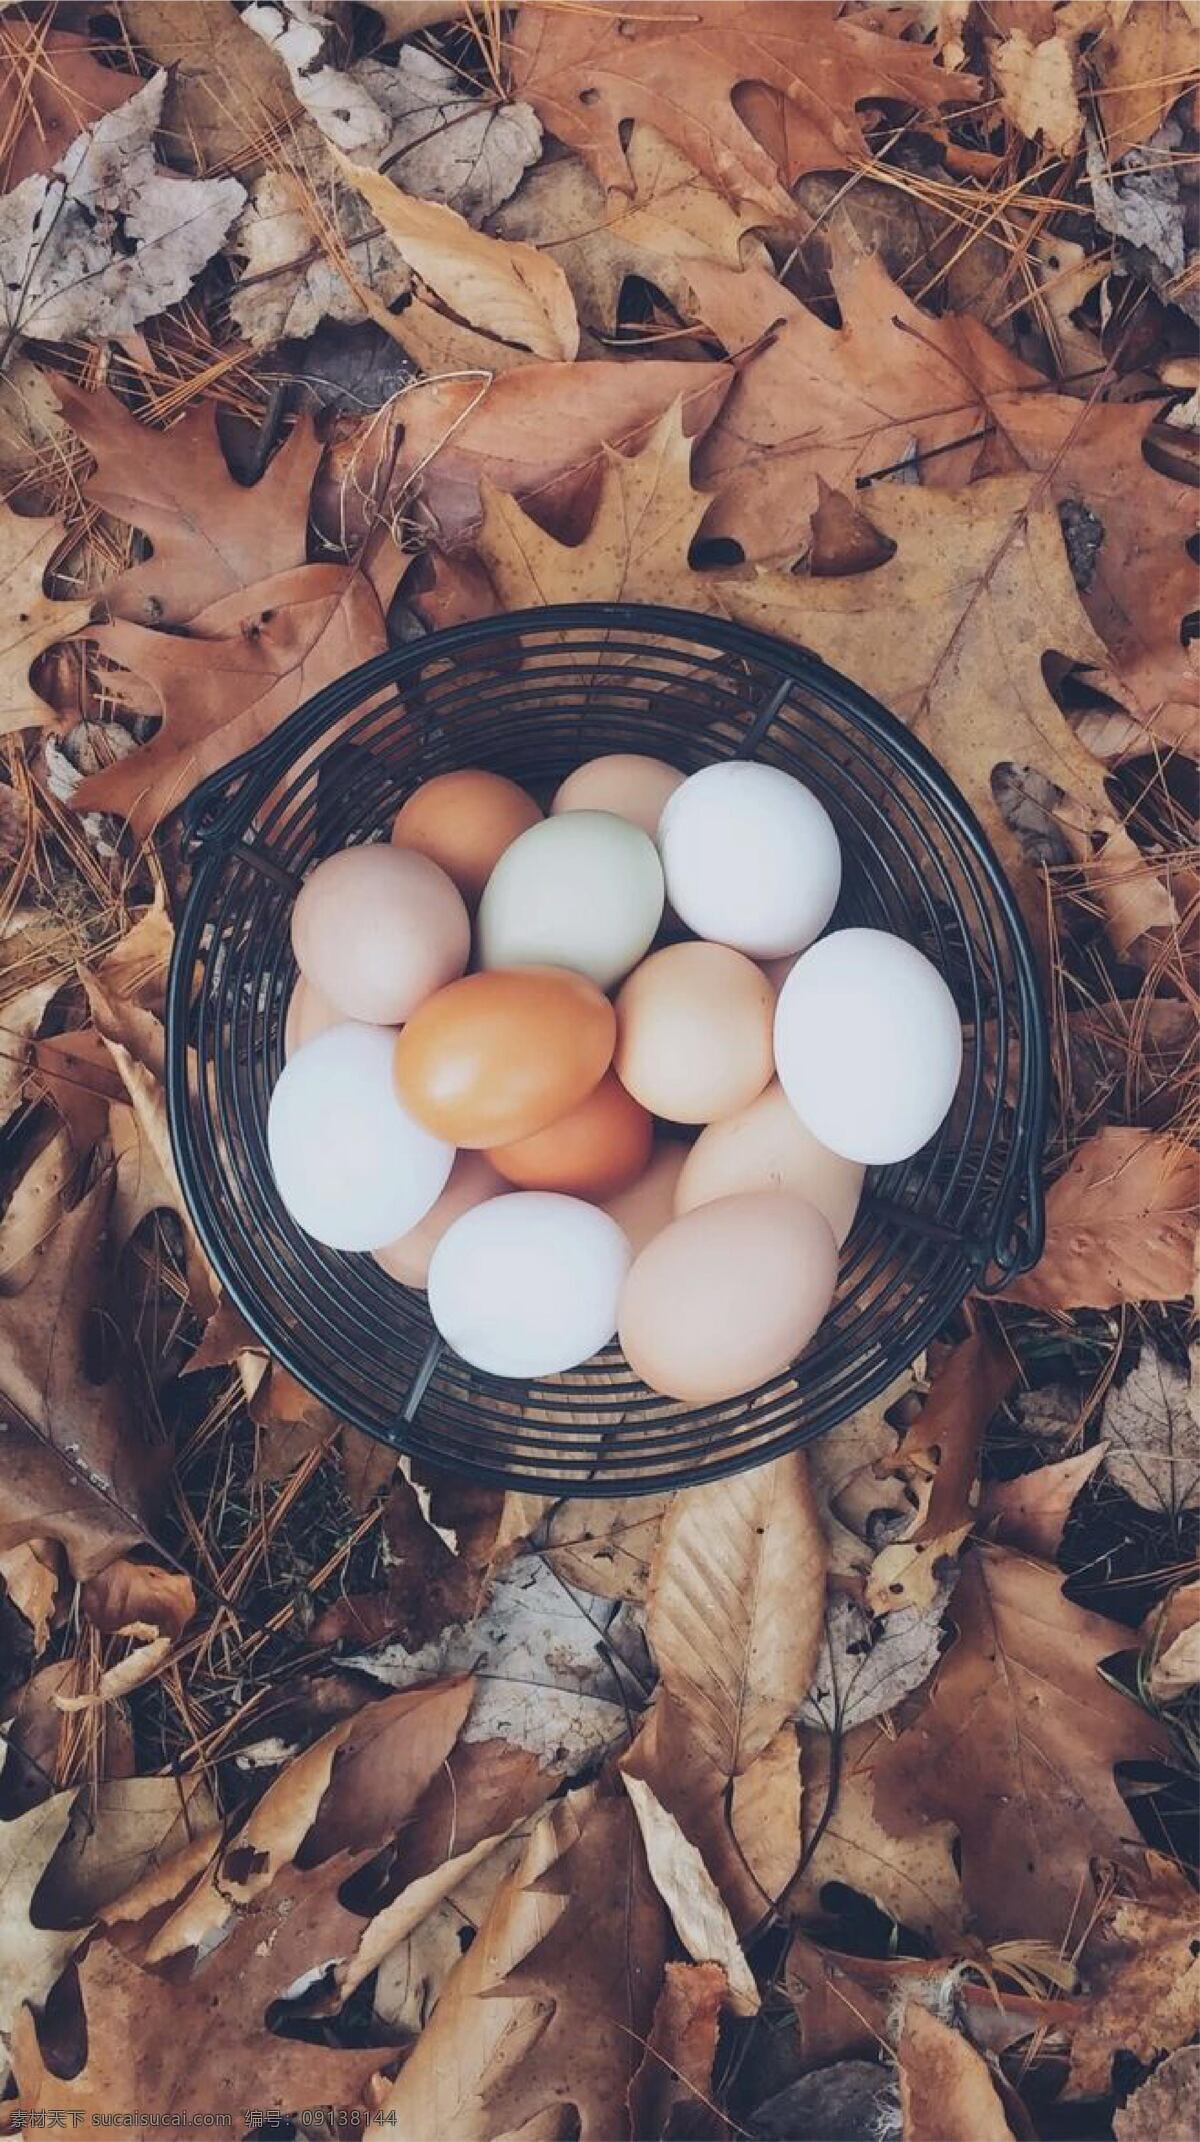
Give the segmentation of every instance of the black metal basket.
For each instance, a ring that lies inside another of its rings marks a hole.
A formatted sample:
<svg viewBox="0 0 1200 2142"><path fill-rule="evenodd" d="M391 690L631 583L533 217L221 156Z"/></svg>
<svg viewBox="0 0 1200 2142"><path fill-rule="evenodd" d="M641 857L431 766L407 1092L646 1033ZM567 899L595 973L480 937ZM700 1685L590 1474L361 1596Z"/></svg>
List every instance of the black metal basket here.
<svg viewBox="0 0 1200 2142"><path fill-rule="evenodd" d="M494 1484L561 1494L608 1495L677 1488L761 1463L813 1438L856 1410L913 1360L971 1288L994 1288L1036 1260L1042 1241L1041 1159L1049 1073L1046 1025L1030 945L999 866L975 818L934 760L876 701L815 659L759 633L682 611L618 604L548 609L467 625L377 657L313 698L265 742L197 790L185 817L196 868L178 932L168 998L168 1100L178 1174L199 1235L231 1299L277 1358L343 1419L423 1460ZM955 994L965 1027L965 1064L954 1109L936 1139L909 1162L870 1172L830 1313L795 1369L740 1401L690 1410L648 1393L615 1347L571 1373L523 1386L477 1373L438 1345L423 1294L399 1287L368 1257L324 1249L291 1221L274 1187L265 1145L268 1097L282 1067L284 1016L296 973L289 937L290 904L307 869L339 847L385 835L404 797L429 776L465 765L495 768L545 799L582 760L618 750L651 753L685 769L748 754L797 774L822 798L842 841L845 880L834 924L880 926L910 939L938 965Z"/></svg>

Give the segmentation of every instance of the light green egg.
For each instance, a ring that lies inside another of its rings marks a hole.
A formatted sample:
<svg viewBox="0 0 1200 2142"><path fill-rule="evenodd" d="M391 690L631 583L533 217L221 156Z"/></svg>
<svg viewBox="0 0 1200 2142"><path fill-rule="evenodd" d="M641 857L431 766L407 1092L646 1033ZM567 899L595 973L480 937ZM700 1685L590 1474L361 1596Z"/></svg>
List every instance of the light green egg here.
<svg viewBox="0 0 1200 2142"><path fill-rule="evenodd" d="M654 939L664 907L664 879L655 844L642 829L607 812L574 811L544 820L523 833L500 857L484 890L478 913L477 962L486 969L541 965L562 967L587 976L604 990L614 986L637 964Z"/></svg>

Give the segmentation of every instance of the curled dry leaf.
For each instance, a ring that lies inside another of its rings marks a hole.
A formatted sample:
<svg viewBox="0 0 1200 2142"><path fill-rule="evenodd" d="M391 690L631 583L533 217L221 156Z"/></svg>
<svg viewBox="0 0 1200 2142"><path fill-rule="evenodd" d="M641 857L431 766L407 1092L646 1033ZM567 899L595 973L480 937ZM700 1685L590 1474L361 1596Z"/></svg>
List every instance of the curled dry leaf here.
<svg viewBox="0 0 1200 2142"><path fill-rule="evenodd" d="M1159 1703L1174 1702L1200 1681L1200 1580L1176 1587L1161 1607L1152 1613L1143 1632L1150 1647L1147 1686L1152 1700Z"/></svg>
<svg viewBox="0 0 1200 2142"><path fill-rule="evenodd" d="M1137 1362L1122 1383L1108 1390L1101 1425L1108 1445L1104 1461L1106 1474L1142 1508L1174 1515L1200 1504L1200 1392L1197 1388L1200 1355L1195 1356L1186 1371L1168 1359L1147 1338Z"/></svg>
<svg viewBox="0 0 1200 2142"><path fill-rule="evenodd" d="M176 1641L196 1613L196 1595L188 1574L120 1557L85 1582L80 1591L80 1607L87 1619L104 1635L122 1635L131 1623L147 1624Z"/></svg>
<svg viewBox="0 0 1200 2142"><path fill-rule="evenodd" d="M1083 1952L1082 1975L1087 2002L1072 2041L1070 2090L1084 2096L1104 2094L1110 2086L1113 2056L1123 2050L1147 2065L1193 2038L1200 1991L1200 1957L1196 1948L1195 1892L1182 1867L1151 1853L1143 1870L1130 1876L1102 1908Z"/></svg>
<svg viewBox="0 0 1200 2142"><path fill-rule="evenodd" d="M1061 1546L1065 1526L1077 1498L1105 1458L1107 1445L1101 1442L1076 1455L1009 1480L989 1480L983 1484L978 1515L979 1527L998 1543L1021 1550L1049 1562L1055 1560Z"/></svg>
<svg viewBox="0 0 1200 2142"><path fill-rule="evenodd" d="M896 2049L904 2142L1012 2142L1012 2130L985 2060L966 2038L916 2000L906 2003Z"/></svg>
<svg viewBox="0 0 1200 2142"><path fill-rule="evenodd" d="M53 1700L59 1710L71 1714L98 1709L110 1702L115 1703L155 1676L165 1664L172 1650L172 1637L165 1636L139 1642L122 1658L105 1669L93 1686L79 1693L56 1693ZM143 1636L145 1625L134 1623L133 1630L139 1637Z"/></svg>
<svg viewBox="0 0 1200 2142"><path fill-rule="evenodd" d="M0 735L57 723L60 717L34 686L29 675L34 662L53 644L67 638L87 621L93 600L59 601L44 594L45 572L63 543L63 528L56 519L17 514L9 505L0 500L0 573L10 594L0 635Z"/></svg>
<svg viewBox="0 0 1200 2142"><path fill-rule="evenodd" d="M79 134L49 174L32 174L0 202L0 316L10 333L50 340L119 337L185 296L197 274L219 247L245 200L244 188L232 177L196 180L176 176L155 163L153 140L161 118L167 76L161 71L116 109Z"/></svg>
<svg viewBox="0 0 1200 2142"><path fill-rule="evenodd" d="M1048 1193L1046 1247L1039 1265L1007 1289L1006 1299L1058 1313L1078 1307L1110 1308L1124 1302L1181 1299L1191 1288L1194 1234L1200 1197L1200 1179L1194 1154L1167 1135L1109 1126L1083 1144Z"/></svg>
<svg viewBox="0 0 1200 2142"><path fill-rule="evenodd" d="M738 1941L733 1923L698 1850L687 1840L673 1816L662 1806L645 1780L626 1770L622 1779L634 1807L651 1874L685 1950L696 1962L720 1964L727 1983L731 2013L743 2016L756 2014L761 2004L755 1980Z"/></svg>

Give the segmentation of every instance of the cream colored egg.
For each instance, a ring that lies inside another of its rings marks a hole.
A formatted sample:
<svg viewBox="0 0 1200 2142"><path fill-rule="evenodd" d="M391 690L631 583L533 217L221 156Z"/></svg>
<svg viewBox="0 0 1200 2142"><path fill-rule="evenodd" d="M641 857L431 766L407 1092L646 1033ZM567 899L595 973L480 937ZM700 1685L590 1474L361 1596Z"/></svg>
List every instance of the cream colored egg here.
<svg viewBox="0 0 1200 2142"><path fill-rule="evenodd" d="M690 1150L683 1142L663 1139L658 1143L643 1174L628 1188L605 1201L603 1209L615 1219L628 1238L635 1256L673 1220L676 1186Z"/></svg>
<svg viewBox="0 0 1200 2142"><path fill-rule="evenodd" d="M296 1051L328 1028L343 1022L345 1016L332 1002L302 976L298 975L287 1008L284 1031L284 1059L289 1059Z"/></svg>
<svg viewBox="0 0 1200 2142"><path fill-rule="evenodd" d="M551 806L552 814L582 810L602 811L616 815L654 837L667 800L684 781L684 773L663 760L638 754L612 754L588 761L568 776L558 789Z"/></svg>
<svg viewBox="0 0 1200 2142"><path fill-rule="evenodd" d="M390 1026L408 1019L424 1000L464 971L470 952L470 921L460 893L442 869L420 853L389 845L374 844L346 849L320 862L305 880L293 908L291 931L296 960L303 976L351 1020Z"/></svg>
<svg viewBox="0 0 1200 2142"><path fill-rule="evenodd" d="M724 945L686 942L664 948L644 961L627 979L616 1001L618 1036L614 1065L623 1084L651 1113L678 1123L707 1123L747 1106L765 1087L773 1073L771 1034L774 999L770 986L754 962Z"/></svg>
<svg viewBox="0 0 1200 2142"><path fill-rule="evenodd" d="M835 1154L820 1144L796 1116L777 1080L745 1109L708 1126L688 1152L676 1188L675 1209L679 1215L727 1196L753 1191L786 1190L807 1198L826 1218L840 1247L850 1231L861 1196L864 1166Z"/></svg>

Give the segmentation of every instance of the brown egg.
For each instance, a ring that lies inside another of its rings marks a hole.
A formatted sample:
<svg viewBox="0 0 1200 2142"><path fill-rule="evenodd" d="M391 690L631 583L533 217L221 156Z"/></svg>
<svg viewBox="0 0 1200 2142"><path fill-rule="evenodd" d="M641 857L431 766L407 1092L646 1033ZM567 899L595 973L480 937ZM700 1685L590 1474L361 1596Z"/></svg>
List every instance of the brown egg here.
<svg viewBox="0 0 1200 2142"><path fill-rule="evenodd" d="M497 969L465 977L436 994L412 1018L397 1039L394 1062L397 1091L406 1109L428 1130L458 1146L485 1149L527 1138L573 1109L599 1083L611 1061L616 1029L614 1009L593 982L559 968Z"/></svg>
<svg viewBox="0 0 1200 2142"><path fill-rule="evenodd" d="M839 1247L849 1233L860 1200L864 1166L834 1153L821 1144L794 1113L777 1079L745 1109L706 1127L689 1151L676 1190L676 1212L681 1214L724 1197L748 1191L788 1190L808 1199L826 1216Z"/></svg>
<svg viewBox="0 0 1200 2142"><path fill-rule="evenodd" d="M425 1288L431 1257L443 1235L462 1214L508 1190L509 1186L496 1172L482 1153L463 1151L457 1155L444 1191L419 1223L404 1236L373 1253L376 1261L391 1277L408 1287Z"/></svg>
<svg viewBox="0 0 1200 2142"><path fill-rule="evenodd" d="M610 1071L584 1100L546 1128L519 1142L489 1149L488 1158L498 1172L516 1187L562 1192L601 1202L633 1184L647 1166L653 1141L653 1126L651 1116L630 1095Z"/></svg>
<svg viewBox="0 0 1200 2142"><path fill-rule="evenodd" d="M679 1123L706 1123L748 1105L773 1076L773 993L761 971L747 956L722 945L692 941L669 946L647 958L626 980L617 999L618 1039L614 1066L623 1084L651 1113Z"/></svg>
<svg viewBox="0 0 1200 2142"><path fill-rule="evenodd" d="M662 760L638 754L612 754L586 762L569 775L557 790L550 808L552 815L574 810L600 811L616 815L641 828L653 839L666 801L686 778L681 771Z"/></svg>
<svg viewBox="0 0 1200 2142"><path fill-rule="evenodd" d="M676 1185L690 1149L685 1144L673 1140L662 1140L656 1145L646 1170L630 1187L604 1202L604 1208L626 1234L635 1257L673 1219Z"/></svg>
<svg viewBox="0 0 1200 2142"><path fill-rule="evenodd" d="M464 971L470 953L470 923L463 900L445 872L422 855L374 843L347 849L320 862L303 883L293 908L291 930L293 948L303 976L340 1009L345 1018L382 1025L399 1024L429 996Z"/></svg>
<svg viewBox="0 0 1200 2142"><path fill-rule="evenodd" d="M830 1306L837 1278L837 1252L829 1225L815 1207L791 1193L767 1191L724 1198L679 1217L638 1255L625 1282L619 1312L618 1337L631 1367L654 1392L698 1407L742 1396L787 1369L810 1340Z"/></svg>
<svg viewBox="0 0 1200 2142"><path fill-rule="evenodd" d="M469 906L474 908L500 855L520 834L542 819L541 809L523 789L505 777L482 769L465 769L436 776L424 783L409 797L394 822L391 839L398 846L419 852L438 864L450 877Z"/></svg>
<svg viewBox="0 0 1200 2142"><path fill-rule="evenodd" d="M284 1055L288 1059L300 1048L331 1026L344 1022L346 1015L301 975L297 979L289 999L284 1028Z"/></svg>

